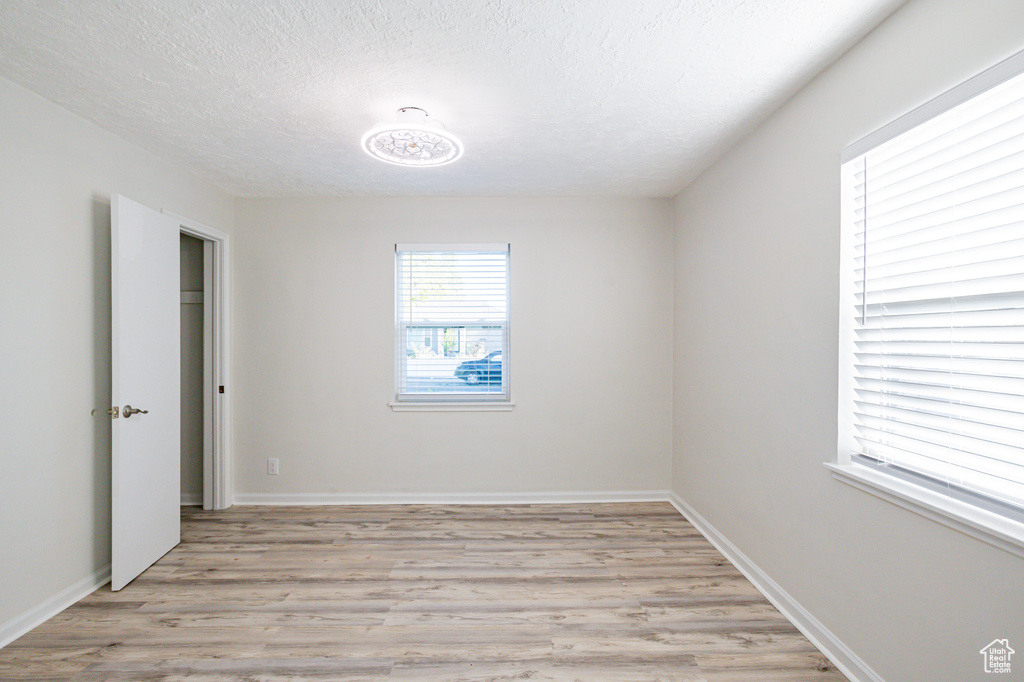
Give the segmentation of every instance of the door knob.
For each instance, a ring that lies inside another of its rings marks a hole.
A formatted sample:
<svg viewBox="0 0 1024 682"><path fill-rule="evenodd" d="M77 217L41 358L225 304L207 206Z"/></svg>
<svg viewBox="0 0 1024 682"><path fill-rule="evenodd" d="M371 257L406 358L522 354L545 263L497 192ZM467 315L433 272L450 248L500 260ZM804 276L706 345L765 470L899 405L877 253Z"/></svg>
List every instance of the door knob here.
<svg viewBox="0 0 1024 682"><path fill-rule="evenodd" d="M148 413L148 410L145 410L133 408L130 405L126 404L123 409L123 414L124 418L129 418L133 414L137 414L141 413L144 414Z"/></svg>

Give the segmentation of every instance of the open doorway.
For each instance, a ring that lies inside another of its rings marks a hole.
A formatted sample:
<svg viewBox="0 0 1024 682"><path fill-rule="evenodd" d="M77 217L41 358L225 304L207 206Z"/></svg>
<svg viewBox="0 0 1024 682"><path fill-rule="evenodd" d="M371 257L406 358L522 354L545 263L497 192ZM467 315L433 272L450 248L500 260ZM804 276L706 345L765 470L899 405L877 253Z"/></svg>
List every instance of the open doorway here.
<svg viewBox="0 0 1024 682"><path fill-rule="evenodd" d="M184 218L174 216L180 223L181 394L181 505L200 505L205 509L224 509L231 506L229 396L227 381L230 366L228 302L229 298L228 238L225 234Z"/></svg>
<svg viewBox="0 0 1024 682"><path fill-rule="evenodd" d="M208 399L204 391L204 344L205 310L210 304L204 300L204 241L188 234L180 233L180 304L181 360L180 364L181 404L180 432L181 436L181 506L203 506L203 484L204 444L208 444L211 434L206 433L208 424L204 424L205 409Z"/></svg>

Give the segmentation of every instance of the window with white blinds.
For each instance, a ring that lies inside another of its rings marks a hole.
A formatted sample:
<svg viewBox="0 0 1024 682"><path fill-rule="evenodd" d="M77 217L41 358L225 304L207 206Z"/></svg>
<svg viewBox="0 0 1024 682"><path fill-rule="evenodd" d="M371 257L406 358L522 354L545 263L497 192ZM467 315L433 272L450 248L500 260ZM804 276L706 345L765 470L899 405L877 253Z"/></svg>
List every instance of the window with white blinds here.
<svg viewBox="0 0 1024 682"><path fill-rule="evenodd" d="M1016 517L1024 507L1024 76L987 75L989 80L960 91L958 104L948 98L934 107L942 112L912 126L900 120L901 133L878 136L889 139L844 155L844 238L848 267L843 313L845 359L840 363L847 394L841 402L841 428L851 458L966 501Z"/></svg>
<svg viewBox="0 0 1024 682"><path fill-rule="evenodd" d="M508 244L398 244L396 251L396 402L506 402L509 398L509 266L510 250Z"/></svg>

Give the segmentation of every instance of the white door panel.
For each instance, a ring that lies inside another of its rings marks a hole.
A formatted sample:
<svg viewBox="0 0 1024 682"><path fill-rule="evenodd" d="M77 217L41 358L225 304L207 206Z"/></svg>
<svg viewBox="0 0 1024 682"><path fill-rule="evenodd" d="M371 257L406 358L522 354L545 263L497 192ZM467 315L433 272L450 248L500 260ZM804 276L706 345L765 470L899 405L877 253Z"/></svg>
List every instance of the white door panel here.
<svg viewBox="0 0 1024 682"><path fill-rule="evenodd" d="M111 242L112 330L112 401L123 413L112 422L112 589L119 590L180 542L180 356L179 225L176 220L117 195L112 200ZM126 405L148 411L125 417L123 412Z"/></svg>

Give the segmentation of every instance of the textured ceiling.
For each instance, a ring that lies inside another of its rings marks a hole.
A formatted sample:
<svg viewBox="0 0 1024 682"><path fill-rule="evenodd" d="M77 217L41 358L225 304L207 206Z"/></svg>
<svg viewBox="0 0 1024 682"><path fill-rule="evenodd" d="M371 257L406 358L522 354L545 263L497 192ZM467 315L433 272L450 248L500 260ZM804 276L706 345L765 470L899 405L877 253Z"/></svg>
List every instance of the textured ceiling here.
<svg viewBox="0 0 1024 682"><path fill-rule="evenodd" d="M163 157L177 160L236 195L671 196L905 0L285 0L91 0L87 2L6 0L0 1L0 74ZM373 160L359 149L361 135L377 121L392 120L400 106L421 106L465 142L465 157L448 166L424 169L396 167Z"/></svg>

